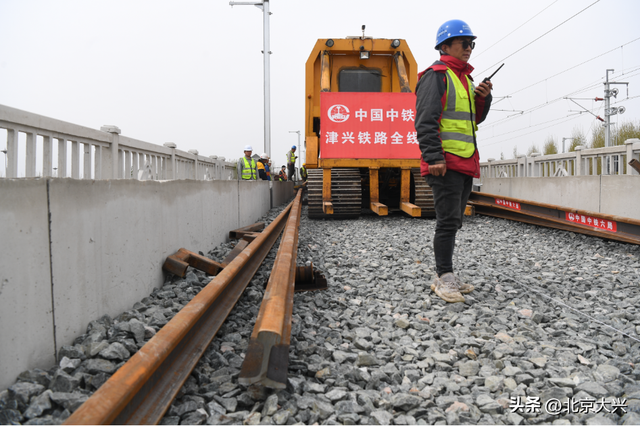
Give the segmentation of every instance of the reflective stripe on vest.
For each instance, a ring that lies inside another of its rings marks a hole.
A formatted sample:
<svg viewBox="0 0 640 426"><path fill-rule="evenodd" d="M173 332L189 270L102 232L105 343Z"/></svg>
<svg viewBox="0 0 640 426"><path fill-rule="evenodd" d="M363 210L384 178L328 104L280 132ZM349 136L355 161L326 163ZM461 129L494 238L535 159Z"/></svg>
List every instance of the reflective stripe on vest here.
<svg viewBox="0 0 640 426"><path fill-rule="evenodd" d="M248 161L246 157L243 157L244 165L242 172L241 177L246 180L256 180L256 164L254 159L250 159L251 162Z"/></svg>
<svg viewBox="0 0 640 426"><path fill-rule="evenodd" d="M448 68L446 74L448 82L446 103L442 114L442 118L440 124L440 134L444 151L451 153L464 158L470 158L475 151L474 136L474 132L477 131L475 103L474 86L472 81L465 75L469 89L469 93L464 87L462 83L452 70Z"/></svg>

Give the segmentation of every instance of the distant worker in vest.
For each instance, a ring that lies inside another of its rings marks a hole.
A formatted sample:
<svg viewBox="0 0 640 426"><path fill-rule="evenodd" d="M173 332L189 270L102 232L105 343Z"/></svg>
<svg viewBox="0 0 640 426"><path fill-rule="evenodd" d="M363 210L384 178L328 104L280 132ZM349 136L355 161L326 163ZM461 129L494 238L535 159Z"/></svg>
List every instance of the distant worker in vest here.
<svg viewBox="0 0 640 426"><path fill-rule="evenodd" d="M287 181L287 175L285 166L283 165L281 168L281 169L278 176L280 181Z"/></svg>
<svg viewBox="0 0 640 426"><path fill-rule="evenodd" d="M287 158L288 178L288 180L292 180L295 175L295 161L297 158L295 155L296 150L296 146L295 145L291 147L291 149L286 153Z"/></svg>
<svg viewBox="0 0 640 426"><path fill-rule="evenodd" d="M238 160L237 168L238 176L238 180L257 180L257 165L255 160L251 156L253 149L251 145L246 145L244 149L244 156Z"/></svg>
<svg viewBox="0 0 640 426"><path fill-rule="evenodd" d="M436 215L436 228L433 242L437 275L430 288L446 302L464 302L464 294L471 292L475 287L461 281L453 272L453 255L457 231L461 228L465 209L472 187L473 178L480 177L479 158L476 136L477 125L485 120L491 105L492 82L486 79L476 86L470 76L474 68L468 62L475 45L476 37L469 26L461 20L449 20L437 30L435 48L441 54L440 60L418 75L415 126L422 156L420 172L432 189L434 198Z"/></svg>
<svg viewBox="0 0 640 426"><path fill-rule="evenodd" d="M307 180L308 174L306 168L306 163L303 163L301 168L300 170L300 174L301 178L305 183Z"/></svg>
<svg viewBox="0 0 640 426"><path fill-rule="evenodd" d="M268 167L268 157L266 153L263 153L260 157L260 158L257 164L258 175L260 179L265 180L269 180Z"/></svg>

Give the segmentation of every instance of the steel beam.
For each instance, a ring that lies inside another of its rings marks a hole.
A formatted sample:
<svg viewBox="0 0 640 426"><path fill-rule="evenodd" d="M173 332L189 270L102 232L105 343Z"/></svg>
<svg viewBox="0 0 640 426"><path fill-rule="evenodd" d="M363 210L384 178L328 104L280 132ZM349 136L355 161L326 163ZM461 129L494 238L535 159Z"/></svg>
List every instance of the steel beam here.
<svg viewBox="0 0 640 426"><path fill-rule="evenodd" d="M468 202L474 207L476 213L548 227L634 244L640 244L640 221L634 219L588 211L569 208L547 204L478 192L472 192Z"/></svg>

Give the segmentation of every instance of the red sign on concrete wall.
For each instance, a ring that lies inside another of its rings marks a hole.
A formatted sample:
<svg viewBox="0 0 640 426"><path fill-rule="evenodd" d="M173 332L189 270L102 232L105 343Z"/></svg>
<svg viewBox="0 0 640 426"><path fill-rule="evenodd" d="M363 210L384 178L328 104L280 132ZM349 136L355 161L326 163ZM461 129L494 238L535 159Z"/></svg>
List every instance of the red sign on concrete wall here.
<svg viewBox="0 0 640 426"><path fill-rule="evenodd" d="M415 127L415 93L385 93L323 92L321 95L321 114L320 157L327 159L353 158L358 159L420 159L420 154Z"/></svg>

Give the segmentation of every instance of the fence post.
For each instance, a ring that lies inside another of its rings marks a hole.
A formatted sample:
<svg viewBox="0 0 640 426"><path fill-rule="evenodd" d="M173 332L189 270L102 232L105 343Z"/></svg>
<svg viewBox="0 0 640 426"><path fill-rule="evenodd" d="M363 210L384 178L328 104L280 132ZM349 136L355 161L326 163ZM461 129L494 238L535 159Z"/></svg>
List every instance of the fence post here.
<svg viewBox="0 0 640 426"><path fill-rule="evenodd" d="M191 154L194 155L194 174L193 178L196 180L198 180L199 173L198 172L198 151L194 149L187 151Z"/></svg>
<svg viewBox="0 0 640 426"><path fill-rule="evenodd" d="M100 130L111 134L111 146L110 144L109 154L103 156L103 160L104 168L103 166L104 177L110 176L111 179L119 179L119 135L121 131L117 126L111 125L105 125L100 128ZM110 173L106 172L110 169Z"/></svg>
<svg viewBox="0 0 640 426"><path fill-rule="evenodd" d="M173 180L176 180L176 158L175 151L177 147L176 143L168 142L163 144L166 147L171 149L171 158L167 165L167 174L166 178L169 178Z"/></svg>
<svg viewBox="0 0 640 426"><path fill-rule="evenodd" d="M27 133L26 148L26 170L25 177L36 177L36 150L37 132L31 132Z"/></svg>
<svg viewBox="0 0 640 426"><path fill-rule="evenodd" d="M516 162L517 160L516 177L526 177L526 172L527 156L523 154L518 156Z"/></svg>
<svg viewBox="0 0 640 426"><path fill-rule="evenodd" d="M214 172L212 178L214 180L218 180L222 177L220 177L219 169L219 165L217 159L219 158L215 155L210 155L209 157L212 161L213 159L213 168Z"/></svg>
<svg viewBox="0 0 640 426"><path fill-rule="evenodd" d="M576 170L575 174L576 176L580 176L584 173L582 157L582 151L584 147L581 145L579 145L575 147L576 159L576 165L575 170Z"/></svg>
<svg viewBox="0 0 640 426"><path fill-rule="evenodd" d="M74 179L79 179L80 173L80 142L76 140L71 141L71 154L72 162L71 166L72 170L72 175L70 176Z"/></svg>
<svg viewBox="0 0 640 426"><path fill-rule="evenodd" d="M634 138L625 140L626 150L626 175L638 175L638 172L632 167L628 164L633 158L637 159L638 156L634 156L634 148L640 148L640 139Z"/></svg>
<svg viewBox="0 0 640 426"><path fill-rule="evenodd" d="M56 177L67 178L67 139L63 137L58 139L57 170Z"/></svg>
<svg viewBox="0 0 640 426"><path fill-rule="evenodd" d="M18 130L12 129L7 129L7 161L8 159L7 168L7 178L18 178L18 142L19 134Z"/></svg>
<svg viewBox="0 0 640 426"><path fill-rule="evenodd" d="M490 158L486 161L489 163L488 168L488 177L490 178L494 177L493 174L493 169L492 162L496 160L494 158Z"/></svg>
<svg viewBox="0 0 640 426"><path fill-rule="evenodd" d="M531 160L529 161L530 173L526 175L528 176L535 177L539 177L540 175L538 164L536 161L536 157L538 157L542 155L538 152L534 152L530 154Z"/></svg>
<svg viewBox="0 0 640 426"><path fill-rule="evenodd" d="M44 135L43 138L43 177L52 177L52 166L53 162L52 155L52 138L48 135Z"/></svg>

